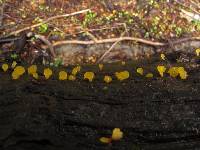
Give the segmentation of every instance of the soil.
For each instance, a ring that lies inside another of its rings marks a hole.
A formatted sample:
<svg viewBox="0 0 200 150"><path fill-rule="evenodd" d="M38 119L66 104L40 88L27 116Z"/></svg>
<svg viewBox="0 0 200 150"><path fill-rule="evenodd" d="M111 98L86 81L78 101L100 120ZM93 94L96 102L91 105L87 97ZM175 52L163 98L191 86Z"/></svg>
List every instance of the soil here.
<svg viewBox="0 0 200 150"><path fill-rule="evenodd" d="M161 62L159 56L139 61L134 61L128 62L123 66L119 63L105 64L104 70L100 72L96 65L88 65L82 66L81 72L78 76L76 81L58 81L56 75L49 80L42 79L42 66L40 70L41 77L39 81L34 80L24 75L20 80L12 81L9 73L0 72L0 149L5 150L64 150L68 149L95 150L176 150L200 149L200 120L200 82L199 59L195 58L195 61L177 64L169 63L172 65L179 65L184 66L188 72L189 76L187 80L176 79L172 78L167 75L163 78L160 78L155 68L158 64L166 64L165 62ZM99 141L100 137L112 135L112 129L118 127L123 131L124 135L123 139L109 144L104 144ZM127 69L132 74L128 80L120 82L114 77L113 72ZM137 75L135 69L140 66L145 69L145 73L153 71L154 77L150 79ZM88 70L97 73L94 82L90 82L83 80L83 73ZM108 74L113 76L113 82L109 84L103 83L103 75ZM65 68L53 68L55 72ZM73 66L68 66L67 71L69 72Z"/></svg>

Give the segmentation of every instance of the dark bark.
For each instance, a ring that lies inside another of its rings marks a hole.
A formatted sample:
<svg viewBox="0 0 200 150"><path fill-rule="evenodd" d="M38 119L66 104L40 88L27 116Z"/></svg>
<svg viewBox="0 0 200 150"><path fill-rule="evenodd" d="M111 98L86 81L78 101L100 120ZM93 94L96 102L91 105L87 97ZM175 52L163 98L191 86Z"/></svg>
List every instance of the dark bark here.
<svg viewBox="0 0 200 150"><path fill-rule="evenodd" d="M168 78L164 79L156 78L148 80L134 75L129 80L122 83L115 80L109 85L102 83L102 76L96 78L92 84L82 80L79 75L78 81L72 82L68 81L64 82L60 82L53 79L48 81L34 82L29 79L27 80L23 79L16 81L11 81L7 75L0 73L0 149L7 150L55 150L77 149L86 150L106 150L110 149L121 150L136 150L140 149L151 150L196 149L200 148L200 135L199 131L200 127L200 77L199 71L192 71L188 80L184 81ZM98 141L101 136L110 136L114 127L119 127L124 133L124 137L121 141L112 143L111 145L104 145Z"/></svg>

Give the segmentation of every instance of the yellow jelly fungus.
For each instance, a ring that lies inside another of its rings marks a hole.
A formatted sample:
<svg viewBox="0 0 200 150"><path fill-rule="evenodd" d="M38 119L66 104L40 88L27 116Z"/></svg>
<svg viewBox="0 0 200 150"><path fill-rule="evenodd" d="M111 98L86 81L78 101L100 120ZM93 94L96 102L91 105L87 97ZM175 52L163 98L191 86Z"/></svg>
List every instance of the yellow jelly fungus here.
<svg viewBox="0 0 200 150"><path fill-rule="evenodd" d="M180 73L180 78L183 80L187 79L188 75L186 71L184 71Z"/></svg>
<svg viewBox="0 0 200 150"><path fill-rule="evenodd" d="M184 80L188 77L188 75L184 68L182 67L178 67L178 72L180 76L181 79Z"/></svg>
<svg viewBox="0 0 200 150"><path fill-rule="evenodd" d="M80 72L81 67L79 66L77 66L73 68L72 71L72 75L74 75L74 76L79 72Z"/></svg>
<svg viewBox="0 0 200 150"><path fill-rule="evenodd" d="M4 64L2 65L2 69L5 73L7 71L9 67L8 64Z"/></svg>
<svg viewBox="0 0 200 150"><path fill-rule="evenodd" d="M105 77L104 75L104 80L106 83L110 83L112 81L112 77L107 75Z"/></svg>
<svg viewBox="0 0 200 150"><path fill-rule="evenodd" d="M153 78L153 74L152 73L148 73L144 76L147 78Z"/></svg>
<svg viewBox="0 0 200 150"><path fill-rule="evenodd" d="M129 78L129 72L127 71L123 71L121 72L116 72L115 75L117 78L117 79L121 81Z"/></svg>
<svg viewBox="0 0 200 150"><path fill-rule="evenodd" d="M49 79L52 75L53 73L51 69L49 68L45 68L43 73L46 79Z"/></svg>
<svg viewBox="0 0 200 150"><path fill-rule="evenodd" d="M12 68L14 69L16 67L17 63L16 61L13 61L11 67Z"/></svg>
<svg viewBox="0 0 200 150"><path fill-rule="evenodd" d="M165 60L166 58L164 54L162 53L160 56L162 60Z"/></svg>
<svg viewBox="0 0 200 150"><path fill-rule="evenodd" d="M200 56L200 48L196 49L196 55L199 56Z"/></svg>
<svg viewBox="0 0 200 150"><path fill-rule="evenodd" d="M137 74L138 73L141 75L143 75L144 71L143 68L137 68L136 72L137 70Z"/></svg>
<svg viewBox="0 0 200 150"><path fill-rule="evenodd" d="M85 72L84 77L84 79L88 79L90 81L88 82L92 82L95 76L96 75L92 72Z"/></svg>
<svg viewBox="0 0 200 150"><path fill-rule="evenodd" d="M100 71L104 70L103 69L103 64L99 64L98 66Z"/></svg>
<svg viewBox="0 0 200 150"><path fill-rule="evenodd" d="M185 71L184 67L179 67L177 68L178 72L179 73L180 73L184 71Z"/></svg>
<svg viewBox="0 0 200 150"><path fill-rule="evenodd" d="M13 72L17 75L20 76L24 74L25 72L25 68L21 66L16 66L18 67L15 67Z"/></svg>
<svg viewBox="0 0 200 150"><path fill-rule="evenodd" d="M161 77L165 76L164 75L165 70L166 72L166 67L164 66L157 66L157 69Z"/></svg>
<svg viewBox="0 0 200 150"><path fill-rule="evenodd" d="M15 80L19 78L21 76L19 75L15 72L13 70L12 75L12 79Z"/></svg>
<svg viewBox="0 0 200 150"><path fill-rule="evenodd" d="M112 134L112 140L116 141L122 139L123 137L123 132L118 128L114 128Z"/></svg>
<svg viewBox="0 0 200 150"><path fill-rule="evenodd" d="M72 81L76 80L76 77L73 75L69 75L68 80Z"/></svg>
<svg viewBox="0 0 200 150"><path fill-rule="evenodd" d="M127 63L124 61L122 61L121 64L124 65Z"/></svg>
<svg viewBox="0 0 200 150"><path fill-rule="evenodd" d="M107 144L111 143L112 139L110 138L105 137L101 137L100 140L102 143L106 143Z"/></svg>
<svg viewBox="0 0 200 150"><path fill-rule="evenodd" d="M59 80L67 80L67 73L64 71L60 71L59 74Z"/></svg>
<svg viewBox="0 0 200 150"><path fill-rule="evenodd" d="M39 78L38 73L33 73L32 75L34 79L38 79Z"/></svg>
<svg viewBox="0 0 200 150"><path fill-rule="evenodd" d="M179 72L178 71L178 67L171 67L168 71L168 72L172 78L173 77L176 78L178 76Z"/></svg>
<svg viewBox="0 0 200 150"><path fill-rule="evenodd" d="M32 66L28 67L28 74L31 74L32 75L37 72L37 66L35 65L30 65Z"/></svg>

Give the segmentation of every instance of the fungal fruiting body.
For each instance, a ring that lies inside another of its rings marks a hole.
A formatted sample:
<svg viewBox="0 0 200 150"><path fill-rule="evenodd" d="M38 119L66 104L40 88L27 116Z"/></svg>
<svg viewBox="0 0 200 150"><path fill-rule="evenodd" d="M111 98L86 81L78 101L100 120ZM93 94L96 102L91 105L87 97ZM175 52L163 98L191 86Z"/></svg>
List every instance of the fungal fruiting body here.
<svg viewBox="0 0 200 150"><path fill-rule="evenodd" d="M165 76L164 75L165 70L166 72L166 67L164 66L157 66L157 69L161 77Z"/></svg>
<svg viewBox="0 0 200 150"><path fill-rule="evenodd" d="M59 74L59 80L67 80L67 73L64 71L60 71Z"/></svg>
<svg viewBox="0 0 200 150"><path fill-rule="evenodd" d="M116 72L115 75L116 76L118 80L122 81L129 78L129 76L130 76L128 71L123 71L119 72Z"/></svg>
<svg viewBox="0 0 200 150"><path fill-rule="evenodd" d="M92 72L85 72L84 76L84 80L85 79L89 80L89 82L92 82L95 76L96 75Z"/></svg>
<svg viewBox="0 0 200 150"><path fill-rule="evenodd" d="M53 73L51 69L49 68L45 68L43 73L46 79L49 79L52 75Z"/></svg>

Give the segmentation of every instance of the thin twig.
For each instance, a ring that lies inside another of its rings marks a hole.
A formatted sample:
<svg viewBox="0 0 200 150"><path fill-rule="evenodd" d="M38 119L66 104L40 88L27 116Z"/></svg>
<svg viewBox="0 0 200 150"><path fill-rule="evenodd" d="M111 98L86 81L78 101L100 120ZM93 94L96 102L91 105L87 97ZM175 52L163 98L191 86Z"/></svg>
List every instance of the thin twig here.
<svg viewBox="0 0 200 150"><path fill-rule="evenodd" d="M85 35L88 35L91 39L92 40L96 43L98 40L93 34L88 31L84 32L87 34Z"/></svg>
<svg viewBox="0 0 200 150"><path fill-rule="evenodd" d="M11 32L9 35L9 36L12 35L16 35L24 31L29 30L33 28L35 28L45 23L47 23L53 20L61 18L66 17L72 16L84 13L90 11L90 9L86 9L84 10L83 10L76 12L68 14L59 15L51 17L46 20L43 21L43 22L35 24L31 26L26 27L22 29L20 29L16 31Z"/></svg>
<svg viewBox="0 0 200 150"><path fill-rule="evenodd" d="M72 44L89 45L98 44L109 43L113 43L117 41L121 42L122 41L133 41L149 45L154 46L168 46L168 43L160 42L156 42L140 38L132 37L123 37L119 38L116 38L104 39L96 41L96 43L92 40L88 41L74 40L67 40L54 42L53 45L54 47L67 44ZM172 44L179 44L183 42L189 41L196 40L200 41L200 37L187 37L189 38L184 38L176 40L177 41L172 41Z"/></svg>
<svg viewBox="0 0 200 150"><path fill-rule="evenodd" d="M114 43L112 45L102 56L98 59L96 63L100 63L105 57L108 53L110 53L113 48L121 41L119 40Z"/></svg>
<svg viewBox="0 0 200 150"><path fill-rule="evenodd" d="M117 41L121 42L122 41L134 41L142 43L149 45L156 46L164 46L168 44L160 42L155 42L139 38L131 37L122 37L120 38L114 38L106 39L98 40L95 42L92 40L88 41L74 40L70 40L58 41L54 43L53 44L54 47L57 46L68 44L73 44L88 45L98 44L109 43L113 43Z"/></svg>
<svg viewBox="0 0 200 150"><path fill-rule="evenodd" d="M183 7L187 8L194 12L195 13L199 14L199 12L189 6L185 5L185 4L180 2L177 0L175 0L175 2ZM181 11L182 11L182 10L181 9ZM185 11L185 10L184 9L184 11Z"/></svg>
<svg viewBox="0 0 200 150"><path fill-rule="evenodd" d="M105 57L108 53L110 53L115 46L119 43L121 39L120 38L122 38L126 32L126 29L125 32L122 33L120 37L119 40L112 44L112 46L99 58L96 63L100 63Z"/></svg>

